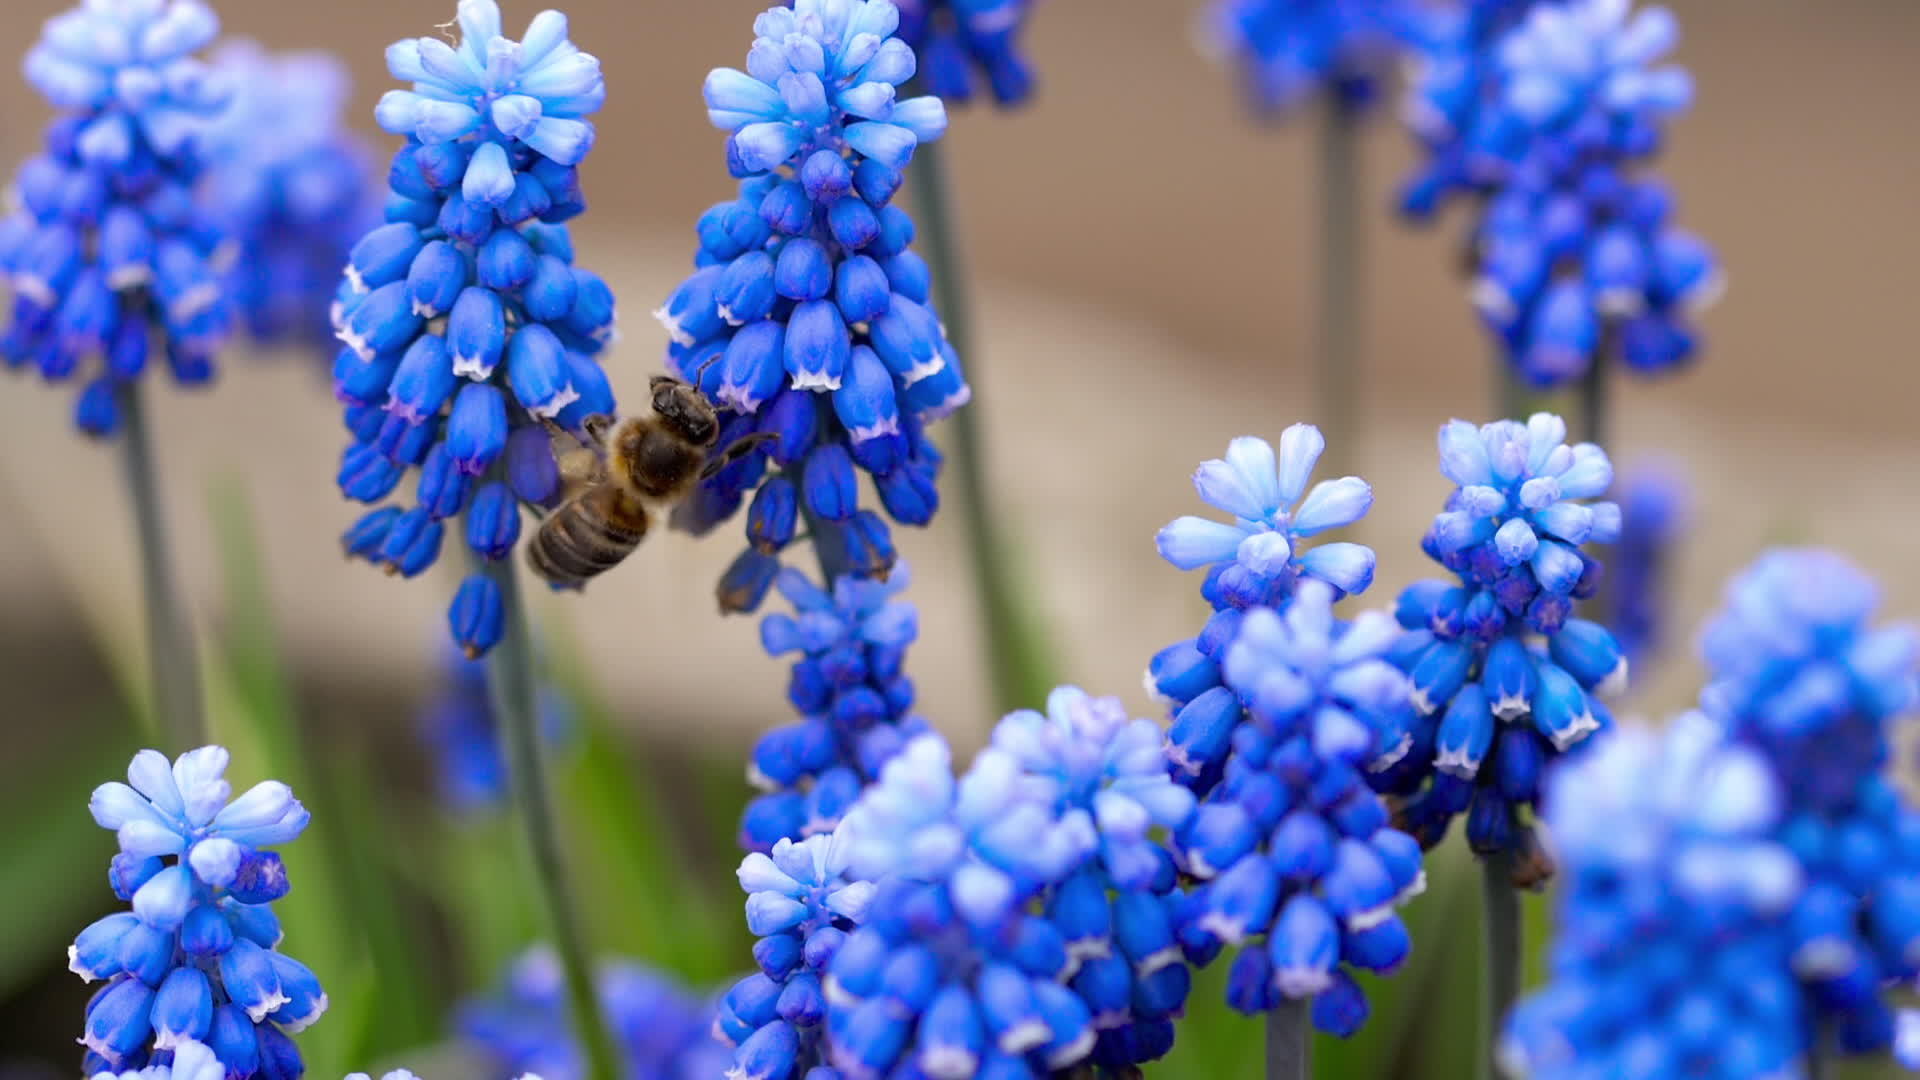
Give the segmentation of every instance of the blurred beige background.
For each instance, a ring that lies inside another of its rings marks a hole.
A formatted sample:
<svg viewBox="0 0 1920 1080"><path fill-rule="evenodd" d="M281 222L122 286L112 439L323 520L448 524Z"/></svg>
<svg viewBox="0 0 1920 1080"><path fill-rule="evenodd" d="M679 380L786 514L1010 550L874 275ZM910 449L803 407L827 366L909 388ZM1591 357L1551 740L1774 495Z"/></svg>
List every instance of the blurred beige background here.
<svg viewBox="0 0 1920 1080"><path fill-rule="evenodd" d="M1190 30L1201 0L1046 0L1028 42L1044 83L1038 103L1022 113L960 112L948 138L978 290L984 354L974 359L999 490L1069 677L1146 709L1137 674L1154 650L1198 627L1197 581L1157 562L1151 535L1168 518L1201 510L1186 477L1239 432L1269 435L1311 414L1311 120L1275 129L1251 124L1225 76L1194 51ZM1894 611L1920 614L1914 525L1920 504L1912 261L1920 245L1920 4L1910 0L1679 0L1700 105L1674 128L1664 169L1682 199L1684 220L1718 246L1732 283L1727 299L1704 319L1709 351L1694 373L1621 394L1616 461L1666 454L1691 471L1698 496L1677 599L1682 651L1727 574L1771 541L1838 545L1885 580ZM393 582L338 557L335 536L355 515L331 484L341 437L323 381L289 358L257 363L235 354L212 394L168 395L158 414L172 514L203 627L220 618L206 509L210 481L235 474L253 496L285 635L308 678L417 694L439 640L450 579ZM581 262L608 275L622 300L622 344L605 359L624 388L656 369L663 336L647 315L686 268L696 214L730 192L719 135L706 126L698 87L709 66L742 63L757 2L573 0L573 37L604 60L611 96L584 180L593 207L577 231ZM1487 350L1453 271L1460 220L1413 232L1389 214L1390 192L1412 157L1406 135L1386 116L1368 134L1366 264L1372 299L1365 352L1366 430L1351 458L1377 488L1376 512L1358 532L1382 553L1374 604L1430 569L1415 541L1447 490L1432 461L1432 430L1450 415L1487 418ZM79 639L81 618L131 628L135 578L111 455L70 436L70 393L11 378L0 398L0 674L33 670ZM713 615L711 583L739 546L737 523L704 542L660 538L588 594L546 604L547 616L577 638L635 728L697 722L739 738L785 718L785 665L760 658L752 623ZM902 537L924 623L911 663L927 714L955 733L978 733L989 719L953 515ZM372 103L388 85L380 48L450 18L451 0L341 0L328 4L226 0L227 29L281 48L324 46L349 58L359 82L354 122L372 133ZM45 119L37 100L17 86L0 118L0 159L17 161ZM27 42L55 0L11 0L0 8L0 41ZM1690 661L1671 670L1647 699L1657 708L1690 699ZM507 3L512 33L537 5Z"/></svg>

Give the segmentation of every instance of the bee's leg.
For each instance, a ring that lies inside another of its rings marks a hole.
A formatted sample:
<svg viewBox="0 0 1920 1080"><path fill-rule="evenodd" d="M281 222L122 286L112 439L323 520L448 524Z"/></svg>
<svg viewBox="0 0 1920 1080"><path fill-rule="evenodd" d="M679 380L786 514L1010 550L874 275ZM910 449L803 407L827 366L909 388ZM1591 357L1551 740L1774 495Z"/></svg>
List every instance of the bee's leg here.
<svg viewBox="0 0 1920 1080"><path fill-rule="evenodd" d="M705 480L755 450L760 444L779 438L778 432L751 432L735 440L723 450L713 456L702 470L700 478Z"/></svg>

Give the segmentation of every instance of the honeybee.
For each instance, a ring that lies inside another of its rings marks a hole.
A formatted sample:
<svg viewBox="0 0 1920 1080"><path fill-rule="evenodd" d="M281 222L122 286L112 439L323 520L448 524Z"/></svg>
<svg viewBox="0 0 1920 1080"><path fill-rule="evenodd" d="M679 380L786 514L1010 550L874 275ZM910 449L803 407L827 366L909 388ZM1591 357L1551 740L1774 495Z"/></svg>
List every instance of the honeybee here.
<svg viewBox="0 0 1920 1080"><path fill-rule="evenodd" d="M560 464L570 497L544 518L526 550L531 570L556 588L578 589L631 554L643 540L651 524L708 477L748 453L771 433L755 433L736 440L720 453L714 453L721 426L716 409L696 387L673 377L655 375L650 381L651 407L647 414L615 422L606 417L591 417L583 426L587 437L578 448L562 454Z"/></svg>

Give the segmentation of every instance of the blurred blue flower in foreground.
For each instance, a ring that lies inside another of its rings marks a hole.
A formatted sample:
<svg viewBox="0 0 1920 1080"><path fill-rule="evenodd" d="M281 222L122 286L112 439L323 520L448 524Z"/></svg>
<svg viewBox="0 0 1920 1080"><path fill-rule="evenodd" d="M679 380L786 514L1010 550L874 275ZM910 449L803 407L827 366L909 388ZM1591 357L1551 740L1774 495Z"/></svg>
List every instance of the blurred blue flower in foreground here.
<svg viewBox="0 0 1920 1080"><path fill-rule="evenodd" d="M887 523L861 502L858 472L870 474L886 515L899 524L926 525L937 510L940 457L923 427L966 403L970 393L931 301L928 265L910 250L914 223L892 200L916 146L944 134L947 114L937 96L899 100L897 88L915 74L914 50L894 35L900 15L887 0L800 0L794 9L774 8L758 16L746 71L715 69L704 84L710 121L727 133L728 169L742 180L739 198L711 207L698 223L697 269L656 313L671 337L667 363L729 413L718 441L722 448L754 432L775 437L714 475L673 515L676 526L701 533L735 514L753 491L747 531L750 548L719 586L726 610L754 610L781 552L804 526L832 579L848 572L883 577L896 557Z"/></svg>
<svg viewBox="0 0 1920 1080"><path fill-rule="evenodd" d="M1574 602L1594 593L1601 565L1581 550L1586 543L1612 543L1622 530L1618 505L1592 501L1612 484L1612 466L1604 450L1590 442L1567 446L1565 423L1553 414L1537 413L1524 423L1506 420L1480 426L1454 419L1439 430L1440 470L1458 486L1422 541L1423 551L1455 575L1455 580L1425 580L1409 586L1399 598L1395 615L1407 632L1392 648L1393 659L1409 674L1417 715L1409 753L1397 763L1371 777L1377 788L1398 798L1396 817L1426 847L1440 841L1455 814L1468 813L1468 841L1479 854L1520 851L1515 880L1532 886L1551 870L1521 812L1536 801L1543 770L1612 721L1596 697L1624 690L1627 667L1619 646L1604 626L1573 616Z"/></svg>
<svg viewBox="0 0 1920 1080"><path fill-rule="evenodd" d="M1283 115L1299 108L1323 89L1341 107L1362 108L1378 99L1381 87L1428 16L1428 8L1417 0L1215 0L1204 29L1207 39L1237 66L1252 104L1264 111Z"/></svg>
<svg viewBox="0 0 1920 1080"><path fill-rule="evenodd" d="M290 889L281 857L266 849L291 841L305 829L310 816L284 784L267 780L234 799L224 774L230 757L224 748L209 745L169 761L154 749L137 753L128 769L129 784L105 783L94 791L89 807L97 824L116 832L121 850L108 869L113 889L133 910L107 916L82 930L69 949L70 968L85 980L108 979L87 1005L84 1074L138 1069L174 1053L176 1067L192 1042L204 1043L231 1078L254 1075L296 1077L303 1071L299 1051L289 1037L319 1019L328 1002L313 971L276 950L282 932L270 905Z"/></svg>
<svg viewBox="0 0 1920 1080"><path fill-rule="evenodd" d="M1435 37L1410 116L1432 158L1404 196L1408 212L1424 218L1453 192L1474 192L1483 206L1474 230L1475 303L1505 348L1518 375L1536 386L1552 387L1581 377L1598 356L1617 356L1635 371L1660 374L1686 362L1697 348L1689 316L1718 295L1718 260L1698 238L1672 226L1672 197L1663 184L1636 176L1636 167L1659 150L1663 122L1691 104L1691 82L1680 68L1656 66L1678 39L1677 21L1665 7L1633 12L1620 0L1566 0L1471 13Z"/></svg>
<svg viewBox="0 0 1920 1080"><path fill-rule="evenodd" d="M414 506L385 505L366 513L342 538L346 551L406 577L417 575L438 560L448 519L464 516L466 544L488 561L510 558L520 537L522 504L551 508L563 495L553 429L586 444L585 419L616 411L611 389L596 357L611 337L615 301L601 278L573 266L573 243L563 223L585 209L575 169L593 146L594 128L584 117L599 109L606 95L598 61L569 42L567 18L554 10L536 15L520 42L505 38L494 0L460 0L458 46L434 37L398 41L387 50L388 69L414 88L387 92L375 113L383 129L410 137L392 161L385 223L354 244L334 306L335 335L342 341L333 376L352 441L341 460L337 481L344 495L363 504L383 504L417 465ZM451 635L473 657L487 652L503 634L502 593L488 576L475 572L462 583L448 612Z"/></svg>
<svg viewBox="0 0 1920 1080"><path fill-rule="evenodd" d="M225 279L234 308L255 340L325 348L333 336L327 312L352 245L380 219L370 151L341 122L352 88L344 63L323 52L266 53L256 41L237 39L224 42L213 56L214 68L237 92L204 137L206 172L199 192L203 206L234 242Z"/></svg>
<svg viewBox="0 0 1920 1080"><path fill-rule="evenodd" d="M1556 940L1548 985L1522 1001L1509 1018L1500 1054L1510 1072L1539 1080L1618 1076L1675 1078L1799 1077L1807 1030L1806 1003L1789 966L1793 932L1791 910L1806 886L1796 855L1778 831L1789 813L1785 793L1764 756L1734 740L1717 724L1696 712L1679 718L1662 735L1627 727L1551 776L1544 809L1561 865Z"/></svg>
<svg viewBox="0 0 1920 1080"><path fill-rule="evenodd" d="M1020 48L1020 37L1037 0L895 0L900 13L899 38L907 43L919 58L920 76L932 94L947 101L964 104L974 99L977 85L983 83L998 104L1012 107L1026 102L1034 88L1034 75Z"/></svg>
<svg viewBox="0 0 1920 1080"><path fill-rule="evenodd" d="M1365 782L1364 773L1407 752L1408 678L1384 659L1400 632L1388 615L1370 611L1348 625L1334 620L1332 587L1309 580L1281 610L1249 610L1220 654L1227 687L1208 690L1181 710L1168 737L1175 770L1190 774L1217 755L1212 744L1231 737L1232 754L1190 823L1177 834L1177 849L1188 872L1202 883L1183 905L1179 934L1190 958L1207 963L1226 945L1242 945L1229 980L1228 1001L1250 1015L1274 1009L1286 1000L1312 998L1315 1025L1343 1037L1355 1033L1369 1013L1365 994L1349 973L1350 966L1383 973L1394 971L1410 951L1409 931L1393 910L1424 887L1420 844L1389 826L1388 809Z"/></svg>
<svg viewBox="0 0 1920 1080"><path fill-rule="evenodd" d="M440 795L454 810L471 810L497 805L508 797L508 777L498 740L498 730L489 693L486 665L450 650L443 659L440 686L421 718L422 736L435 755ZM538 694L542 735L551 744L565 738L571 725L571 707L553 686L543 685Z"/></svg>
<svg viewBox="0 0 1920 1080"><path fill-rule="evenodd" d="M1674 466L1649 464L1630 470L1620 485L1622 528L1610 569L1600 595L1608 615L1604 621L1613 632L1638 679L1646 673L1642 664L1658 656L1667 642L1672 583L1670 579L1675 548L1687 526L1691 500L1690 488Z"/></svg>
<svg viewBox="0 0 1920 1080"><path fill-rule="evenodd" d="M171 1054L171 1062L137 1069L131 1068L118 1072L108 1069L91 1074L90 1080L229 1080L227 1066L217 1058L209 1047L197 1040L183 1039L176 1044Z"/></svg>
<svg viewBox="0 0 1920 1080"><path fill-rule="evenodd" d="M1899 1026L1885 992L1920 975L1920 817L1887 776L1894 722L1914 715L1920 666L1920 631L1910 624L1870 625L1880 601L1877 585L1845 560L1824 550L1777 550L1768 553L1731 581L1723 610L1708 623L1701 640L1710 678L1701 703L1739 742L1761 752L1778 778L1785 807L1778 838L1800 860L1807 885L1795 899L1790 928L1791 962L1823 1027L1813 1038L1825 1045L1831 1036L1845 1052L1881 1052L1892 1048Z"/></svg>
<svg viewBox="0 0 1920 1080"><path fill-rule="evenodd" d="M896 598L911 579L904 563L884 582L848 575L840 578L829 595L794 568L779 570L777 586L794 607L794 614L774 613L763 617L760 639L770 656L796 655L789 684L789 699L802 719L766 733L756 745L749 764L750 781L767 792L752 800L743 815L740 842L748 850L767 851L779 840L831 832L861 790L912 735L925 729L925 721L909 715L914 703L914 686L903 670L906 651L917 634L917 611L912 604Z"/></svg>
<svg viewBox="0 0 1920 1080"><path fill-rule="evenodd" d="M478 1046L490 1066L487 1076L501 1080L526 1074L529 1080L584 1080L587 1066L577 1047L566 1011L564 977L556 957L549 949L535 948L523 953L513 964L500 995L462 1004L456 1023L461 1035ZM599 997L608 1026L622 1053L628 1080L712 1080L725 1070L726 1053L709 1035L713 1007L664 976L628 961L602 963L597 978Z"/></svg>
<svg viewBox="0 0 1920 1080"><path fill-rule="evenodd" d="M11 210L0 222L0 269L12 293L12 311L0 336L0 363L11 369L33 367L49 382L84 381L74 417L82 431L102 437L118 430L122 396L158 351L181 385L210 382L213 353L229 328L231 304L213 261L226 236L193 197L202 162L195 138L228 94L193 55L217 36L219 19L200 0L149 0L139 3L89 3L50 18L23 64L26 79L60 111L45 135L42 151L24 162L13 179Z"/></svg>
<svg viewBox="0 0 1920 1080"><path fill-rule="evenodd" d="M1007 716L966 774L955 779L946 743L934 733L917 736L887 763L833 835L778 843L771 854L750 854L740 870L760 973L737 984L720 1010L719 1031L736 1046L733 1076L758 1080L799 1075L850 1080L894 1075L1038 1077L1083 1063L1122 1068L1165 1054L1191 979L1174 936L1175 872L1160 840L1187 820L1193 797L1168 779L1153 723L1129 719L1119 704L1064 687L1050 696L1047 713L1021 712Z"/></svg>

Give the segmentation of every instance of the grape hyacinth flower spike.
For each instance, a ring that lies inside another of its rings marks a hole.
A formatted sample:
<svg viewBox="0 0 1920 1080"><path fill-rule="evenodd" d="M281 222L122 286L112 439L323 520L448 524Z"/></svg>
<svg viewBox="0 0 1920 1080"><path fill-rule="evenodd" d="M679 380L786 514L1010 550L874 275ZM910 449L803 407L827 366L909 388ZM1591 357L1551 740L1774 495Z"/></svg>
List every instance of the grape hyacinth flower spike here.
<svg viewBox="0 0 1920 1080"><path fill-rule="evenodd" d="M499 727L488 689L486 665L449 649L442 659L440 685L420 718L421 736L435 760L439 793L444 803L458 812L500 807L508 800L509 788L506 763L501 752ZM564 741L572 724L572 706L551 684L541 686L538 695L540 729L544 742L551 747Z"/></svg>
<svg viewBox="0 0 1920 1080"><path fill-rule="evenodd" d="M1395 615L1408 633L1392 647L1393 660L1409 674L1416 713L1410 751L1394 766L1370 776L1376 787L1396 798L1398 821L1429 847L1440 840L1456 814L1468 813L1468 840L1477 854L1516 853L1515 884L1538 885L1552 869L1524 815L1537 801L1543 771L1612 722L1599 698L1625 689L1627 662L1607 629L1573 614L1575 601L1593 595L1602 567L1582 550L1585 544L1615 542L1621 531L1620 509L1613 502L1590 502L1612 484L1612 468L1606 453L1595 444L1566 445L1566 424L1557 416L1538 412L1526 422L1500 421L1479 427L1456 419L1440 428L1440 470L1458 486L1422 541L1422 549L1455 577L1416 582L1400 594Z"/></svg>
<svg viewBox="0 0 1920 1080"><path fill-rule="evenodd" d="M1646 666L1661 654L1668 638L1675 551L1686 531L1692 497L1688 484L1674 465L1648 463L1629 470L1621 484L1622 529L1612 566L1600 592L1607 615L1604 621L1613 632L1631 666L1636 681L1646 677Z"/></svg>
<svg viewBox="0 0 1920 1080"><path fill-rule="evenodd" d="M1678 718L1662 733L1625 728L1549 777L1544 811L1561 861L1558 928L1547 985L1523 1000L1507 1020L1499 1057L1510 1074L1540 1080L1637 1075L1677 1078L1803 1076L1799 1060L1807 1047L1808 1003L1792 976L1793 906L1807 886L1798 857L1780 831L1788 813L1786 794L1764 756L1697 712Z"/></svg>
<svg viewBox="0 0 1920 1080"><path fill-rule="evenodd" d="M1192 798L1167 779L1150 723L1129 721L1116 701L1094 701L1070 687L1052 695L1046 716L1019 712L1007 718L964 776L955 780L946 743L933 733L916 737L881 772L837 830L851 880L874 882L856 929L839 937L825 968L825 1055L839 1077L889 1076L904 1068L930 1076L1039 1077L1086 1062L1123 1068L1165 1054L1190 981L1174 935L1175 867L1150 834L1181 827ZM776 1077L788 1059L737 1062L741 1076Z"/></svg>
<svg viewBox="0 0 1920 1080"><path fill-rule="evenodd" d="M132 1072L172 1057L175 1074L202 1080L205 1051L217 1060L218 1076L299 1076L302 1058L290 1037L320 1019L328 1000L312 970L277 950L282 931L270 905L290 889L281 856L268 849L289 842L302 833L311 817L283 783L265 781L232 800L226 749L207 745L170 762L158 751L143 750L132 759L127 783L104 783L93 794L89 807L97 824L116 832L120 849L108 868L112 888L132 909L107 916L82 930L69 949L70 969L87 981L108 980L87 1005L84 1074Z"/></svg>
<svg viewBox="0 0 1920 1080"><path fill-rule="evenodd" d="M722 999L713 1023L713 1036L734 1049L729 1078L801 1076L823 1064L826 1000L823 981L828 964L849 933L864 919L875 889L872 882L847 878L849 844L836 835L814 835L800 841L781 839L767 852L750 852L739 866L738 879L748 897L745 910L748 929L758 937L752 952L759 971L738 981Z"/></svg>
<svg viewBox="0 0 1920 1080"><path fill-rule="evenodd" d="M232 241L222 278L249 336L263 344L285 343L332 353L328 310L353 244L380 220L371 152L361 139L341 124L351 92L351 79L342 60L324 52L267 53L256 41L238 39L223 43L213 56L214 69L237 92L204 137L207 169L199 194L206 212L220 222Z"/></svg>
<svg viewBox="0 0 1920 1080"><path fill-rule="evenodd" d="M1718 262L1706 244L1673 224L1673 197L1663 182L1640 175L1642 165L1660 149L1664 122L1689 107L1693 87L1684 69L1656 65L1678 40L1678 23L1668 9L1604 0L1513 5L1506 13L1471 17L1436 46L1410 114L1431 158L1403 200L1415 217L1426 217L1452 193L1472 193L1481 204L1472 239L1474 301L1519 378L1539 388L1561 386L1615 358L1642 375L1666 373L1686 363L1698 348L1690 318L1720 293Z"/></svg>
<svg viewBox="0 0 1920 1080"><path fill-rule="evenodd" d="M596 357L612 337L614 298L601 278L573 265L573 243L564 223L585 209L576 169L595 144L591 116L606 98L599 62L569 41L567 18L554 10L536 16L519 42L503 36L500 12L493 0L460 0L457 46L435 37L398 41L386 52L390 72L413 88L387 92L375 112L382 129L408 138L389 168L385 222L355 243L333 306L339 349L333 379L352 441L341 458L338 483L348 498L374 506L342 538L347 553L412 578L437 561L449 520L464 518L464 541L479 560L509 560L520 538L523 506L551 508L562 495L555 434L588 443L585 420L616 411L611 389ZM502 586L478 571L460 585L448 614L452 638L472 656L487 653L505 632ZM411 505L387 502L409 473L417 477Z"/></svg>
<svg viewBox="0 0 1920 1080"><path fill-rule="evenodd" d="M0 221L0 266L12 293L12 309L0 338L0 362L10 369L36 369L47 382L82 381L75 417L78 428L97 437L120 430L127 401L151 357L163 360L179 384L195 387L211 381L213 353L229 328L231 301L216 269L216 252L228 239L193 194L203 172L198 136L209 119L225 105L229 91L194 55L218 34L218 17L200 0L157 0L138 4L86 4L50 18L23 64L27 80L59 110L40 151L23 164L14 177L15 208Z"/></svg>
<svg viewBox="0 0 1920 1080"><path fill-rule="evenodd" d="M938 507L939 456L924 427L963 405L970 395L956 356L931 305L927 264L911 251L914 221L892 201L915 147L944 133L947 113L937 96L898 99L897 88L915 74L914 51L894 35L900 12L885 0L799 0L794 9L772 8L758 17L746 71L716 68L704 85L710 121L727 133L728 170L741 180L738 198L712 207L699 221L697 268L656 314L671 336L667 364L728 412L718 441L722 449L753 433L774 437L715 474L673 515L676 526L703 533L737 512L753 492L747 528L749 547L719 585L723 610L752 611L802 522L832 579L849 572L884 578L896 555L883 517L860 504L858 473L871 476L885 512L896 524L926 525Z"/></svg>
<svg viewBox="0 0 1920 1080"><path fill-rule="evenodd" d="M1145 678L1147 691L1174 711L1168 753L1183 781L1204 797L1219 780L1245 712L1222 676L1223 649L1233 640L1247 611L1263 607L1284 608L1305 581L1319 581L1331 587L1335 598L1364 591L1372 583L1376 561L1372 549L1345 540L1307 546L1307 540L1360 520L1372 506L1372 488L1356 476L1307 485L1326 445L1318 427L1297 423L1283 433L1278 450L1263 439L1247 435L1232 440L1224 458L1204 462L1192 477L1204 502L1232 516L1230 523L1185 515L1161 529L1155 538L1158 552L1181 570L1207 569L1201 592L1215 612L1196 637L1170 645L1153 657Z"/></svg>
<svg viewBox="0 0 1920 1080"><path fill-rule="evenodd" d="M1391 972L1406 958L1411 938L1394 909L1425 888L1420 849L1414 839L1390 826L1388 809L1366 783L1365 772L1405 753L1409 681L1385 659L1400 632L1383 612L1367 612L1349 624L1334 619L1332 586L1307 580L1283 610L1251 609L1219 652L1224 680L1215 709L1228 714L1233 752L1190 823L1175 839L1183 867L1200 883L1181 908L1181 942L1196 962L1210 961L1226 945L1241 946L1229 979L1228 1002L1249 1015L1268 1012L1311 998L1314 1025L1342 1037L1353 1034L1366 1020L1369 1004L1351 969ZM1185 747L1176 741L1171 751L1175 766L1193 772Z"/></svg>
<svg viewBox="0 0 1920 1080"><path fill-rule="evenodd" d="M1899 1025L1889 991L1920 976L1920 814L1888 773L1897 724L1913 720L1920 694L1920 629L1910 623L1871 625L1880 601L1878 585L1846 560L1826 550L1770 550L1729 584L1723 609L1708 622L1700 642L1709 673L1701 707L1727 727L1732 738L1762 755L1778 779L1784 806L1777 837L1799 858L1807 886L1794 899L1788 934L1789 962L1812 1011L1808 1043L1820 1052L1883 1053L1893 1048Z"/></svg>
<svg viewBox="0 0 1920 1080"><path fill-rule="evenodd" d="M932 94L954 104L968 104L983 86L999 106L1012 107L1025 103L1033 93L1035 79L1018 40L1037 0L895 0L901 17L897 36L911 48L920 61L919 77Z"/></svg>
<svg viewBox="0 0 1920 1080"><path fill-rule="evenodd" d="M766 614L761 623L761 642L770 656L796 655L787 693L800 721L770 730L755 746L748 767L749 781L764 791L743 812L740 834L742 848L766 852L780 840L830 833L860 792L911 736L927 729L924 719L910 714L915 700L914 684L903 671L906 650L916 636L918 616L914 605L898 598L911 577L903 562L885 582L844 574L828 594L793 567L780 570L775 583L795 612Z"/></svg>
<svg viewBox="0 0 1920 1080"><path fill-rule="evenodd" d="M461 1004L454 1020L458 1033L478 1050L490 1077L544 1080L584 1080L588 1070L569 1023L564 977L553 950L536 946L514 959L500 992ZM600 963L595 981L600 1005L616 1037L628 1075L649 1080L709 1080L722 1074L728 1057L711 1035L715 1006L660 973L628 960Z"/></svg>
<svg viewBox="0 0 1920 1080"><path fill-rule="evenodd" d="M1400 55L1422 24L1427 10L1412 0L1214 0L1202 30L1208 43L1234 62L1252 104L1263 112L1280 115L1292 112L1323 89L1343 109L1361 109L1376 102Z"/></svg>

